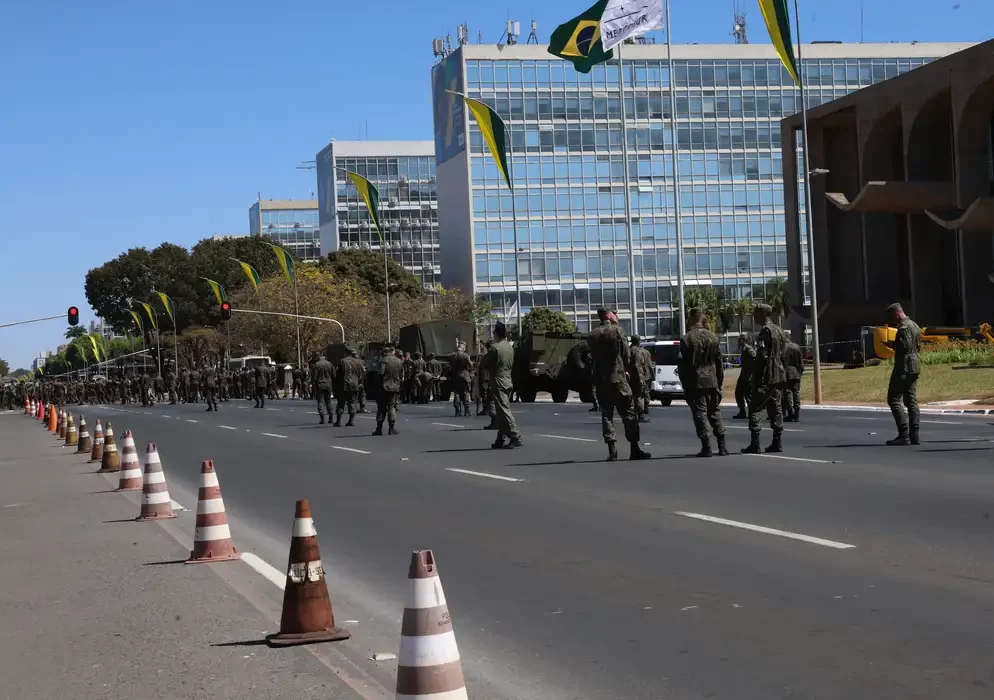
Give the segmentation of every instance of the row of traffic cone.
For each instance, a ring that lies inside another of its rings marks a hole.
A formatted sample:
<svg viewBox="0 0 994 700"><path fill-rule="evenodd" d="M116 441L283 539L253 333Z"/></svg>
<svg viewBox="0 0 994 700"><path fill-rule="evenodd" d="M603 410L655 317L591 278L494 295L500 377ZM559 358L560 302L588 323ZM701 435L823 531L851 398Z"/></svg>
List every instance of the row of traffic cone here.
<svg viewBox="0 0 994 700"><path fill-rule="evenodd" d="M468 699L461 662L445 598L432 550L413 551L408 574L409 591L402 620L396 691L398 698L441 698L459 700ZM350 633L336 624L308 499L296 503L279 632L265 638L269 646L288 646L350 639ZM101 462L100 473L120 472L117 492L142 490L140 521L176 518L156 444L148 442L142 471L132 433L126 430L122 436L122 449L118 453L112 425L108 422L105 430L97 418L92 439L82 414L77 432L71 415L49 404L47 413L49 429L61 435L68 446L77 446L76 454L90 452L90 462ZM241 558L232 540L213 460L202 462L193 545L187 563L206 563L236 560ZM41 406L26 406L27 415L39 416Z"/></svg>

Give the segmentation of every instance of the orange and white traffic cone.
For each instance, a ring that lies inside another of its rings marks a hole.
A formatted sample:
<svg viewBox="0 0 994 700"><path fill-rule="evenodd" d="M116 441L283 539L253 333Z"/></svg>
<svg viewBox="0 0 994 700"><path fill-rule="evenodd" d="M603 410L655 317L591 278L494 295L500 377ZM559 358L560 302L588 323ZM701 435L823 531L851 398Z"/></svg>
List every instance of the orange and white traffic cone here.
<svg viewBox="0 0 994 700"><path fill-rule="evenodd" d="M202 461L201 479L196 516L193 550L186 563L196 563L238 560L240 556L233 544L217 477L212 460Z"/></svg>
<svg viewBox="0 0 994 700"><path fill-rule="evenodd" d="M143 472L137 455L135 443L131 432L126 430L122 437L121 466L119 485L116 491L140 490L143 484Z"/></svg>
<svg viewBox="0 0 994 700"><path fill-rule="evenodd" d="M78 433L71 414L67 412L65 434L65 442L64 447L75 447L78 443Z"/></svg>
<svg viewBox="0 0 994 700"><path fill-rule="evenodd" d="M79 454L89 453L92 448L92 441L86 424L85 417L81 414L80 420L77 449L76 453Z"/></svg>
<svg viewBox="0 0 994 700"><path fill-rule="evenodd" d="M58 424L58 410L54 404L49 404L49 410L47 430L53 433L57 432Z"/></svg>
<svg viewBox="0 0 994 700"><path fill-rule="evenodd" d="M24 411L25 415L31 415L31 403L30 399L26 398L25 399L25 409Z"/></svg>
<svg viewBox="0 0 994 700"><path fill-rule="evenodd" d="M54 437L57 439L64 439L64 413L62 408L58 408L56 412L57 417L55 433Z"/></svg>
<svg viewBox="0 0 994 700"><path fill-rule="evenodd" d="M288 646L350 639L350 632L336 626L308 500L297 500L290 550L287 576L283 601L280 631L265 638L269 646Z"/></svg>
<svg viewBox="0 0 994 700"><path fill-rule="evenodd" d="M175 518L169 493L161 463L155 443L149 443L146 451L140 515L135 520L140 521Z"/></svg>
<svg viewBox="0 0 994 700"><path fill-rule="evenodd" d="M89 462L102 462L104 442L104 436L100 419L97 419L96 422L93 442L91 454Z"/></svg>
<svg viewBox="0 0 994 700"><path fill-rule="evenodd" d="M396 697L408 699L467 700L467 693L459 654L443 590L431 550L415 550L412 555L408 578L409 587L403 615L397 674Z"/></svg>
<svg viewBox="0 0 994 700"><path fill-rule="evenodd" d="M99 472L115 472L120 471L121 467L120 462L120 453L118 452L113 431L112 424L108 421L104 436L103 453Z"/></svg>
<svg viewBox="0 0 994 700"><path fill-rule="evenodd" d="M44 411L42 402L39 400L36 404L36 413L35 415L36 419L40 421L44 419Z"/></svg>

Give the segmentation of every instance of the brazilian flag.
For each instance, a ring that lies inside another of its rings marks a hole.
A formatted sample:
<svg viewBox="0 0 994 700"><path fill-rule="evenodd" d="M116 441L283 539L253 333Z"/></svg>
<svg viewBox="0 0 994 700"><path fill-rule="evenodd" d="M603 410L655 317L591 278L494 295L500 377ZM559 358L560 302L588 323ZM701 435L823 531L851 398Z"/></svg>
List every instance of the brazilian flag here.
<svg viewBox="0 0 994 700"><path fill-rule="evenodd" d="M509 189L513 189L507 157L507 151L508 141L505 128L505 124L497 112L484 103L464 96L465 103L473 114L480 129L485 142L498 168L508 184Z"/></svg>
<svg viewBox="0 0 994 700"><path fill-rule="evenodd" d="M347 176L356 188L366 206L370 216L373 221L381 241L384 242L380 223L379 212L379 197L377 188L366 178L354 172L346 171Z"/></svg>
<svg viewBox="0 0 994 700"><path fill-rule="evenodd" d="M295 284L295 272L293 259L288 252L279 246L273 244L269 244L273 250L279 264L286 279L291 285Z"/></svg>
<svg viewBox="0 0 994 700"><path fill-rule="evenodd" d="M600 0L582 14L561 25L552 33L548 50L550 54L570 60L578 72L589 73L593 66L607 61L614 57L613 50L604 51L601 39L600 21L609 0Z"/></svg>
<svg viewBox="0 0 994 700"><path fill-rule="evenodd" d="M758 0L772 42L784 66L796 83L800 85L798 68L796 61L792 44L790 18L786 0Z"/></svg>

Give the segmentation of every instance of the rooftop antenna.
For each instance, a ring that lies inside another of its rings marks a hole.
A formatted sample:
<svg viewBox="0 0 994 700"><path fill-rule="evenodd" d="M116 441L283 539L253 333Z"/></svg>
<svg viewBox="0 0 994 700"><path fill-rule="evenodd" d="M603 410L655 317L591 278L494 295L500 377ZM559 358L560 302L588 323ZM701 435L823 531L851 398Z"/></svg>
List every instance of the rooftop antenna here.
<svg viewBox="0 0 994 700"><path fill-rule="evenodd" d="M514 45L518 43L517 39L520 35L520 21L507 20L505 33L507 38L507 45Z"/></svg>
<svg viewBox="0 0 994 700"><path fill-rule="evenodd" d="M445 45L447 54L452 53L452 48L451 33L447 33L445 39Z"/></svg>
<svg viewBox="0 0 994 700"><path fill-rule="evenodd" d="M732 34L735 44L748 44L746 14L739 0L733 0L733 16L734 18Z"/></svg>
<svg viewBox="0 0 994 700"><path fill-rule="evenodd" d="M482 44L484 43L484 39L482 29L478 31L478 44Z"/></svg>
<svg viewBox="0 0 994 700"><path fill-rule="evenodd" d="M441 38L434 38L432 41L432 46L433 56L440 61L446 57L447 53L444 40Z"/></svg>
<svg viewBox="0 0 994 700"><path fill-rule="evenodd" d="M539 44L537 33L538 26L537 21L533 19L531 22L531 31L526 42L528 44Z"/></svg>
<svg viewBox="0 0 994 700"><path fill-rule="evenodd" d="M860 7L860 43L864 43L864 4L865 3L861 2Z"/></svg>
<svg viewBox="0 0 994 700"><path fill-rule="evenodd" d="M465 45L469 43L469 31L468 24L464 23L457 26L457 41L460 46Z"/></svg>

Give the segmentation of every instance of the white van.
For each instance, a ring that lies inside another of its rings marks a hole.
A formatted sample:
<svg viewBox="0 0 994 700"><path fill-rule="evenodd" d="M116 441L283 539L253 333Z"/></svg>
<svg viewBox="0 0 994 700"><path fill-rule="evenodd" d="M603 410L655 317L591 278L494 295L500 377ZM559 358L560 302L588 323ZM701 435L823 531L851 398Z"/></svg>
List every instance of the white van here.
<svg viewBox="0 0 994 700"><path fill-rule="evenodd" d="M642 346L648 350L652 358L654 366L654 374L650 392L650 400L659 400L663 406L669 406L673 399L684 399L683 389L677 374L677 368L680 352L680 340L668 340L666 341L651 341L643 342Z"/></svg>

